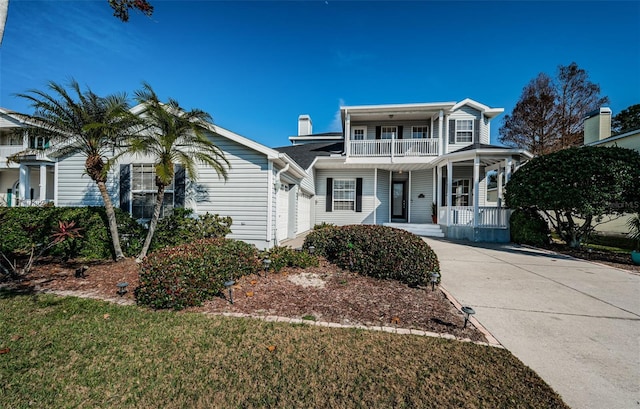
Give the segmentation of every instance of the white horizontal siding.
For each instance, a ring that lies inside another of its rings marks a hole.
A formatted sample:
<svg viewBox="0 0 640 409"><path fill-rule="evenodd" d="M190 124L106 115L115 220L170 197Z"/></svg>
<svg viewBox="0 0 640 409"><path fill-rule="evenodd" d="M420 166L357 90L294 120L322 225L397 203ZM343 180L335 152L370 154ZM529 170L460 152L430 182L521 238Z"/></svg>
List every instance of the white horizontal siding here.
<svg viewBox="0 0 640 409"><path fill-rule="evenodd" d="M376 213L376 224L381 224L390 222L390 180L391 174L389 171L378 169L377 174L377 195L376 204L377 208Z"/></svg>
<svg viewBox="0 0 640 409"><path fill-rule="evenodd" d="M387 121L377 121L355 122L351 122L351 127L366 126L367 131L366 134L366 140L374 140L376 137L376 126L403 126L403 138L407 139L411 138L411 126L426 126L430 127L430 117L419 121L395 121L391 120Z"/></svg>
<svg viewBox="0 0 640 409"><path fill-rule="evenodd" d="M104 206L104 202L95 182L86 174L85 165L86 157L80 154L75 154L60 161L57 165L57 206ZM106 184L114 206L118 207L118 192L117 190L119 183L117 175L113 170L108 175ZM116 166L111 169L120 169Z"/></svg>

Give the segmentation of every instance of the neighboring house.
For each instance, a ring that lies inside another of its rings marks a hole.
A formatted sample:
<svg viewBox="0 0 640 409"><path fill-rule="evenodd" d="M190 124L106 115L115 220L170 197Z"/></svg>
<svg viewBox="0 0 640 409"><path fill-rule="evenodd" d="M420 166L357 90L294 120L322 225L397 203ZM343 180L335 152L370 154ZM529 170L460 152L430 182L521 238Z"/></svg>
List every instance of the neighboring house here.
<svg viewBox="0 0 640 409"><path fill-rule="evenodd" d="M612 112L610 108L606 107L601 108L587 114L584 123L584 145L605 147L616 146L635 150L640 152L640 129L633 130L625 133L612 136L611 124L612 116ZM623 216L596 226L596 230L603 233L626 234L629 230L627 223L630 216Z"/></svg>
<svg viewBox="0 0 640 409"><path fill-rule="evenodd" d="M189 207L199 214L207 212L231 217L233 221L230 237L251 243L262 249L271 247L283 240L296 236L296 214L288 212L296 203L296 195L310 196L311 192L300 186L300 182L307 176L305 171L286 155L216 125L208 124L210 138L224 153L230 164L227 181L218 177L213 168L200 166L197 181L191 182L179 168L173 184L167 188L165 207ZM10 111L0 109L0 198L9 206L39 205L50 202L57 206L103 206L102 200L95 184L84 172L84 157L77 155L60 158L49 158L43 154L22 159L19 164L7 164L6 157L30 147L45 147L48 141L33 141L29 139L28 126ZM115 205L144 221L150 218L156 192L154 171L149 158L129 157L120 159L109 175L108 186Z"/></svg>
<svg viewBox="0 0 640 409"><path fill-rule="evenodd" d="M311 117L302 114L298 120L298 135L290 137L291 146L272 149L213 124L209 124L210 138L222 150L231 164L227 181L221 180L211 168L201 167L196 183L186 180L181 169L177 169L174 184L167 189L167 208L186 206L199 214L207 212L233 217L231 237L252 243L261 248L269 248L308 230L322 222L337 224L383 224L401 227L419 234L480 241L509 241L508 223L510 211L502 206L503 189L512 172L532 155L524 150L490 145L490 122L504 110L490 107L469 99L458 102L428 103L341 107L342 131L313 135ZM25 158L18 164L6 164L5 157L29 147L46 147L48 140L29 140L28 125L11 112L0 108L0 188L7 205L36 205L51 202L58 206L103 205L95 184L84 173L84 157L51 158L41 155ZM111 170L108 185L115 204L142 221L150 217L155 195L154 175L150 159L130 157L123 158ZM431 210L435 205L435 224Z"/></svg>
<svg viewBox="0 0 640 409"><path fill-rule="evenodd" d="M315 195L312 201L311 224L330 223L339 225L354 224L383 224L406 228L423 235L437 235L441 230L446 237L479 241L509 241L508 220L510 211L502 206L503 188L518 165L532 156L524 150L490 145L490 121L504 111L500 108L492 108L469 99L458 102L341 107L342 133L312 134L311 120L306 114L299 117L298 136L290 137L293 146L277 148L300 164L310 175L300 183ZM436 206L437 227L432 223L432 203Z"/></svg>

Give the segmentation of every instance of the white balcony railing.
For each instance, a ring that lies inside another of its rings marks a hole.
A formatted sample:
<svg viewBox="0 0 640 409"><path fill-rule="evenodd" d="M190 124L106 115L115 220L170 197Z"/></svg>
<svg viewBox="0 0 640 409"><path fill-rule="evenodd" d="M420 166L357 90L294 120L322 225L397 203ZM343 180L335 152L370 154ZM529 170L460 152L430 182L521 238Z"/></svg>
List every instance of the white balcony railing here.
<svg viewBox="0 0 640 409"><path fill-rule="evenodd" d="M399 157L422 156L438 156L438 140L434 139L399 139L397 140L358 140L350 141L350 156L355 157L387 157L392 156Z"/></svg>
<svg viewBox="0 0 640 409"><path fill-rule="evenodd" d="M465 226L485 228L506 228L509 224L509 218L511 213L511 209L495 207L479 207L477 224L474 223L475 215L474 206L455 206L451 207L441 207L439 214L440 217L438 221L443 224L447 224L447 213L450 212L450 226Z"/></svg>

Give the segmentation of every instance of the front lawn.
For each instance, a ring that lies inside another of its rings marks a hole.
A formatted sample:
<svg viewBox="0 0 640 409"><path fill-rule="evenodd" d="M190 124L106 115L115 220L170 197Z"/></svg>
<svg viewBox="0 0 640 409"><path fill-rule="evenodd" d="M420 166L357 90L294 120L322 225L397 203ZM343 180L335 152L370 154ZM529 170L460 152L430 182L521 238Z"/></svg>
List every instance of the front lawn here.
<svg viewBox="0 0 640 409"><path fill-rule="evenodd" d="M195 313L153 312L134 306L120 306L100 301L48 295L22 295L0 289L0 406L8 408L110 407L169 408L223 408L272 407L295 408L352 407L375 408L403 407L474 408L567 408L558 396L534 373L506 350L450 340L367 331L325 328L210 316Z"/></svg>

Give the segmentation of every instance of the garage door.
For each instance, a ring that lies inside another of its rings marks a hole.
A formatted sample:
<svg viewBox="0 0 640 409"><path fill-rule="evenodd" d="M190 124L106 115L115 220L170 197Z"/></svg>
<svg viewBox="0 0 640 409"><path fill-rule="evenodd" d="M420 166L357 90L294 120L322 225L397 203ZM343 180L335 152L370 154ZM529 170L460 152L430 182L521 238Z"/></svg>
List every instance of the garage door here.
<svg viewBox="0 0 640 409"><path fill-rule="evenodd" d="M298 228L297 233L301 233L311 229L311 196L305 193L301 193L298 198Z"/></svg>
<svg viewBox="0 0 640 409"><path fill-rule="evenodd" d="M277 241L279 242L286 239L288 235L289 205L289 192L288 185L284 184L281 184L277 196L277 217L276 230L277 228L276 237Z"/></svg>

